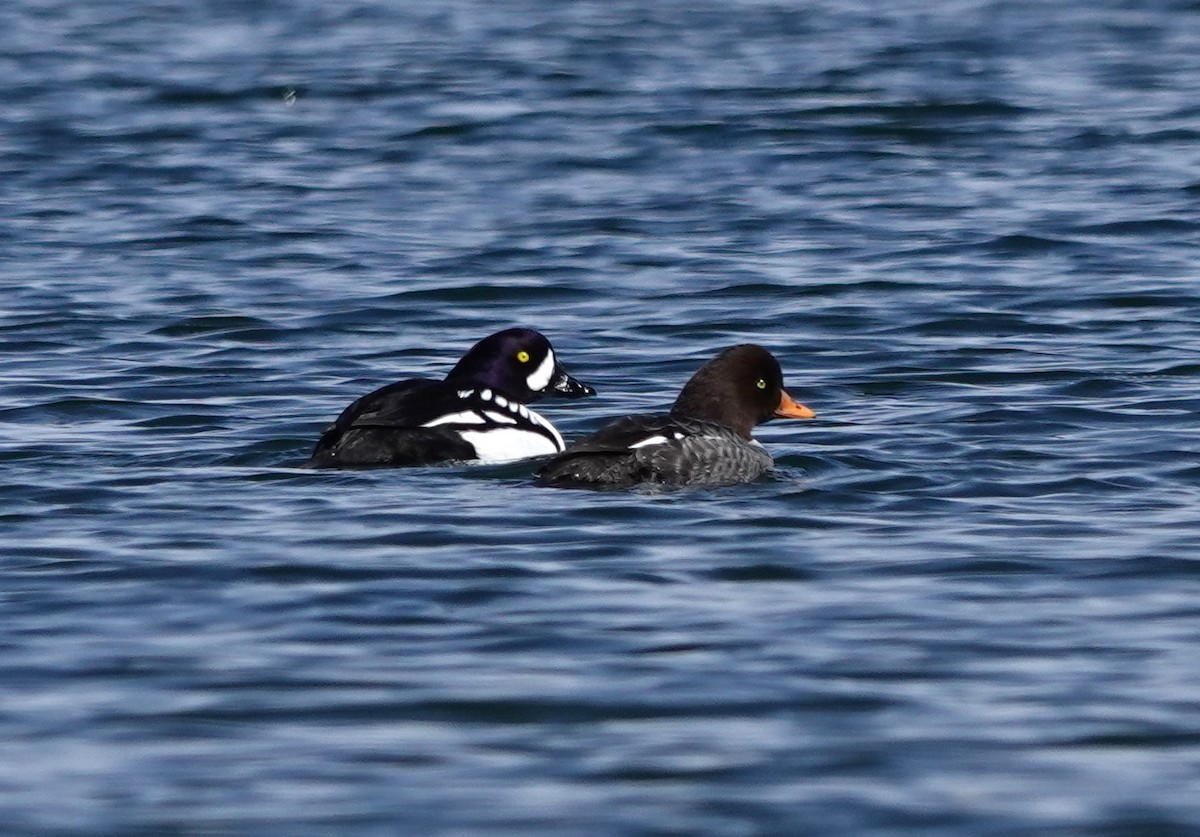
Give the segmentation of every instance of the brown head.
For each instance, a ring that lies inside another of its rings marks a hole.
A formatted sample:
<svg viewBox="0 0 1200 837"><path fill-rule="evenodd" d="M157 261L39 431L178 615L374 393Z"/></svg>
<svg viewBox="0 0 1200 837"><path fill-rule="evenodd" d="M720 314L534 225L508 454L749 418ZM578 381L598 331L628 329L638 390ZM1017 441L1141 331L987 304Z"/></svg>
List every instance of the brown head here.
<svg viewBox="0 0 1200 837"><path fill-rule="evenodd" d="M743 344L726 349L699 369L682 389L671 410L672 415L710 420L731 428L746 438L750 438L753 427L775 417L812 418L815 414L811 409L795 402L783 388L783 378L780 364L765 348L752 344Z"/></svg>

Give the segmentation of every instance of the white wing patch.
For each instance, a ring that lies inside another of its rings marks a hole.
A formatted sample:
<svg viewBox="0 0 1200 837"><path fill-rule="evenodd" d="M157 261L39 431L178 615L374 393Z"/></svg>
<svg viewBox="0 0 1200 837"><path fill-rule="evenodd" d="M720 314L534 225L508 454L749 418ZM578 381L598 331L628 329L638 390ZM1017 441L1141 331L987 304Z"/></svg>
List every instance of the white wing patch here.
<svg viewBox="0 0 1200 837"><path fill-rule="evenodd" d="M464 411L456 413L446 414L423 424L422 427L432 427L444 424L486 424L486 419L474 411Z"/></svg>
<svg viewBox="0 0 1200 837"><path fill-rule="evenodd" d="M555 364L555 359L553 350L548 350L546 356L536 370L527 377L527 384L530 390L537 392L544 390L550 383Z"/></svg>
<svg viewBox="0 0 1200 837"><path fill-rule="evenodd" d="M669 440L666 435L656 434L648 437L638 442L629 445L627 449L634 449L656 445L664 444L672 440L677 441L684 438L685 434L673 430Z"/></svg>
<svg viewBox="0 0 1200 837"><path fill-rule="evenodd" d="M484 411L484 416L498 423L505 424L517 424L517 420L513 417L511 415L503 414L493 411Z"/></svg>

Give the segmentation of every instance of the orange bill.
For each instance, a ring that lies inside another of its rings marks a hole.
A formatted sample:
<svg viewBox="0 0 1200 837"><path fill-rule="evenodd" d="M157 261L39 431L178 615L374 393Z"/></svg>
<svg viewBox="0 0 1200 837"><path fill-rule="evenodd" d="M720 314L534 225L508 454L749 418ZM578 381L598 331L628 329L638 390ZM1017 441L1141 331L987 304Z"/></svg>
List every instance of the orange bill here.
<svg viewBox="0 0 1200 837"><path fill-rule="evenodd" d="M781 391L780 403L776 409L774 415L778 417L795 418L801 418L805 419L815 417L815 412L808 407L794 401L786 391Z"/></svg>

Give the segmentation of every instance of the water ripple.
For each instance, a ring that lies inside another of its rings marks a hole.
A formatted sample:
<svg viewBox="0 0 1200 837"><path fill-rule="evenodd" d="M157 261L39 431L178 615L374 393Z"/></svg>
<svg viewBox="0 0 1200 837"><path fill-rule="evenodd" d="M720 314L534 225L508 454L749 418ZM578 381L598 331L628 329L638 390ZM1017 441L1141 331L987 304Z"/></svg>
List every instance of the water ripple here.
<svg viewBox="0 0 1200 837"><path fill-rule="evenodd" d="M1194 649L1200 640L1197 428L1195 136L1196 4L918 5L586 2L534 9L461 1L431 10L390 3L231 5L16 2L0 7L5 304L0 311L0 644L5 682L0 814L12 834L349 833L1132 833L1197 831ZM667 409L688 375L723 345L760 341L780 357L789 391L820 414L813 422L771 422L756 431L778 467L754 485L711 489L556 492L532 484L533 464L330 473L299 469L321 430L353 398L405 375L441 375L480 336L516 323L542 328L571 372L598 387L598 398L537 405L571 439L622 413Z"/></svg>

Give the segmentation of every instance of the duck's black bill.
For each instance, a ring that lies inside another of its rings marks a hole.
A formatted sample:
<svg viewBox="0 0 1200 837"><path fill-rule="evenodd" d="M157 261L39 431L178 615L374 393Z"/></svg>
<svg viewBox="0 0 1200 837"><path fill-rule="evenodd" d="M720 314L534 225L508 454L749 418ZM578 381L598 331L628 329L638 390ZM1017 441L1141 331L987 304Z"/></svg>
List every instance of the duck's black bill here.
<svg viewBox="0 0 1200 837"><path fill-rule="evenodd" d="M560 366L556 365L551 383L548 389L550 394L568 398L577 398L595 395L597 391L592 387L581 382L571 376Z"/></svg>

